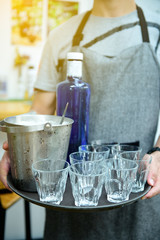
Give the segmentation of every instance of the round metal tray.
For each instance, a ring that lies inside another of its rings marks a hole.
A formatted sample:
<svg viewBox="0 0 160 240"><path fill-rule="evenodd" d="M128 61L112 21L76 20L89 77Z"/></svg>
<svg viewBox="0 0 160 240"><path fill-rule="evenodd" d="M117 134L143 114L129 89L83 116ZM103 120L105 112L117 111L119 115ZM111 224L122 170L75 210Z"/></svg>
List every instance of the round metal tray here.
<svg viewBox="0 0 160 240"><path fill-rule="evenodd" d="M12 179L11 175L8 175L7 181L9 186L12 190L14 192L26 200L34 204L47 208L51 208L55 210L68 211L98 211L109 210L127 205L133 203L144 196L149 191L151 187L147 184L146 183L145 188L143 192L135 193L131 193L128 201L126 201L116 204L118 203L111 203L107 200L107 196L105 190L106 189L103 189L102 194L99 200L98 206L92 207L79 207L75 206L74 201L73 195L72 194L70 180L68 179L65 192L64 194L63 201L58 205L53 204L49 203L45 203L39 200L39 197L37 192L33 193L34 192L28 192L17 189L14 185Z"/></svg>

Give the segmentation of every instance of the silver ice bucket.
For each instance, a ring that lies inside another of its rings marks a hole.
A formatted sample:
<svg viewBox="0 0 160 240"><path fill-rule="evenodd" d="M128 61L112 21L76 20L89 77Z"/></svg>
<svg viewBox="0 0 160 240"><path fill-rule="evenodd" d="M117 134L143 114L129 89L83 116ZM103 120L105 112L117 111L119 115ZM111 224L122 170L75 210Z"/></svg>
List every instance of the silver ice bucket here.
<svg viewBox="0 0 160 240"><path fill-rule="evenodd" d="M36 188L35 181L32 174L32 166L33 162L39 160L43 159L66 160L67 156L68 148L73 120L69 118L65 118L62 124L60 125L61 117L57 116L45 115L40 115L20 115L7 118L0 122L0 130L7 133L7 137L9 146L9 153L11 161L11 173L14 184L18 189L31 192L35 192Z"/></svg>

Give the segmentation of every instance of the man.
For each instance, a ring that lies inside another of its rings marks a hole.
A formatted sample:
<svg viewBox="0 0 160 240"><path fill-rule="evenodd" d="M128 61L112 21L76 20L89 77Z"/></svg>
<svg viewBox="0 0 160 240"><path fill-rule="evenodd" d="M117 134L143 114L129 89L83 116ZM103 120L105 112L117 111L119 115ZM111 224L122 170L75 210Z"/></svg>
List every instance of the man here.
<svg viewBox="0 0 160 240"><path fill-rule="evenodd" d="M56 84L64 79L65 72L63 62L68 51L79 51L84 54L83 75L83 80L89 82L91 86L90 127L90 131L89 136L90 140L103 138L107 141L130 142L139 140L144 154L152 148L158 120L160 93L159 88L160 72L156 54L158 55L159 47L159 25L157 22L157 18L150 14L146 13L144 18L140 8L136 8L135 0L95 0L92 11L88 13L73 17L66 23L51 32L44 49L37 80L35 85L36 91L32 107L32 110L42 114L52 114L55 112L56 94ZM150 200L140 201L125 207L108 211L83 213L69 212L62 212L47 210L46 221L45 239L77 239L95 240L100 239L122 240L135 239L139 240L144 239L159 239L160 233L159 221L160 221L160 179L160 152L158 148L152 154L152 162L148 178L148 183L152 186L151 190L142 198ZM9 167L9 159L7 151L4 155L0 164L0 177L7 188L6 178ZM155 145L160 148L160 137ZM4 150L8 146L4 143Z"/></svg>

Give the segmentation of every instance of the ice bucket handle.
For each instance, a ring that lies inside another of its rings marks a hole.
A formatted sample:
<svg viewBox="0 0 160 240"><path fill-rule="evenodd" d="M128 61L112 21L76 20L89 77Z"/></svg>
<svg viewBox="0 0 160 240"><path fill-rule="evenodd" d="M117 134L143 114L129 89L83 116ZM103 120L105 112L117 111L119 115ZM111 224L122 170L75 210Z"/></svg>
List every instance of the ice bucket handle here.
<svg viewBox="0 0 160 240"><path fill-rule="evenodd" d="M40 131L44 130L43 127L44 129L44 124L43 124L36 126L16 126L6 125L5 121L3 120L1 121L0 122L0 131L10 133L20 133L29 132Z"/></svg>
<svg viewBox="0 0 160 240"><path fill-rule="evenodd" d="M7 127L4 121L2 121L4 120L0 121L0 131L5 132L7 132Z"/></svg>
<svg viewBox="0 0 160 240"><path fill-rule="evenodd" d="M52 132L53 131L52 124L49 122L48 122L44 124L44 131L48 132Z"/></svg>
<svg viewBox="0 0 160 240"><path fill-rule="evenodd" d="M10 126L6 125L5 121L3 120L1 121L0 122L0 131L8 133L14 133L20 131L18 127L12 126Z"/></svg>

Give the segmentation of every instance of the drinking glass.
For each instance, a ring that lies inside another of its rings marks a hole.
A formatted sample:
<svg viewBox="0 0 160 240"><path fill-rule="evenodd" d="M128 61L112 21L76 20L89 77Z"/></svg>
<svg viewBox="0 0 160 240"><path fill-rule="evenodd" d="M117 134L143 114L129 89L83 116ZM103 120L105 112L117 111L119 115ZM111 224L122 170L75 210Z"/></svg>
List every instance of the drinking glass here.
<svg viewBox="0 0 160 240"><path fill-rule="evenodd" d="M138 165L136 176L136 180L133 185L132 192L136 193L139 192L144 191L145 184L146 184L149 171L152 160L152 156L148 154L147 154L143 157L139 156L141 155L134 152L125 152L120 154L120 158L125 159L130 159L135 161Z"/></svg>
<svg viewBox="0 0 160 240"><path fill-rule="evenodd" d="M135 151L139 153L140 154L142 150L140 147L132 145L123 145L119 144L114 146L113 147L113 154L119 156L120 153L125 152L131 151L134 152Z"/></svg>
<svg viewBox="0 0 160 240"><path fill-rule="evenodd" d="M92 156L94 158L95 158L100 155L105 159L106 158L108 158L110 150L107 146L101 145L103 146L86 145L83 145L79 146L79 152L86 152Z"/></svg>
<svg viewBox="0 0 160 240"><path fill-rule="evenodd" d="M113 147L119 145L117 142L110 142L110 143L104 140L98 139L97 140L93 140L92 139L91 144L93 147L100 146L105 146L109 148L110 150L108 158L110 158L114 157L113 151Z"/></svg>
<svg viewBox="0 0 160 240"><path fill-rule="evenodd" d="M55 204L59 204L63 200L63 196L66 186L69 168L69 163L65 161L61 160L53 160L46 159L38 161L37 161L32 164L32 169L33 175L36 183L37 191L41 202L47 202Z"/></svg>
<svg viewBox="0 0 160 240"><path fill-rule="evenodd" d="M71 165L69 171L70 178L72 189L72 191L76 206L86 206L84 207L91 206L97 206L100 197L102 192L102 188L104 183L104 177L106 173L106 169L102 165L98 165L95 161L82 161L82 162Z"/></svg>
<svg viewBox="0 0 160 240"><path fill-rule="evenodd" d="M119 154L119 157L123 159L135 160L140 159L141 154L141 150L136 150L138 151L125 151Z"/></svg>
<svg viewBox="0 0 160 240"><path fill-rule="evenodd" d="M105 188L107 195L107 199L109 202L118 203L129 200L130 192L131 194L133 184L136 178L137 166L136 162L130 160L115 158L111 158L113 159L107 159L103 161L103 165L104 165L106 169L105 182Z"/></svg>
<svg viewBox="0 0 160 240"><path fill-rule="evenodd" d="M70 164L74 167L73 168L75 167L73 166L75 163L88 162L93 162L94 160L95 164L100 164L97 162L103 161L104 159L102 155L98 153L98 152L94 154L87 152L73 152L75 153L71 153L69 156L70 160Z"/></svg>

